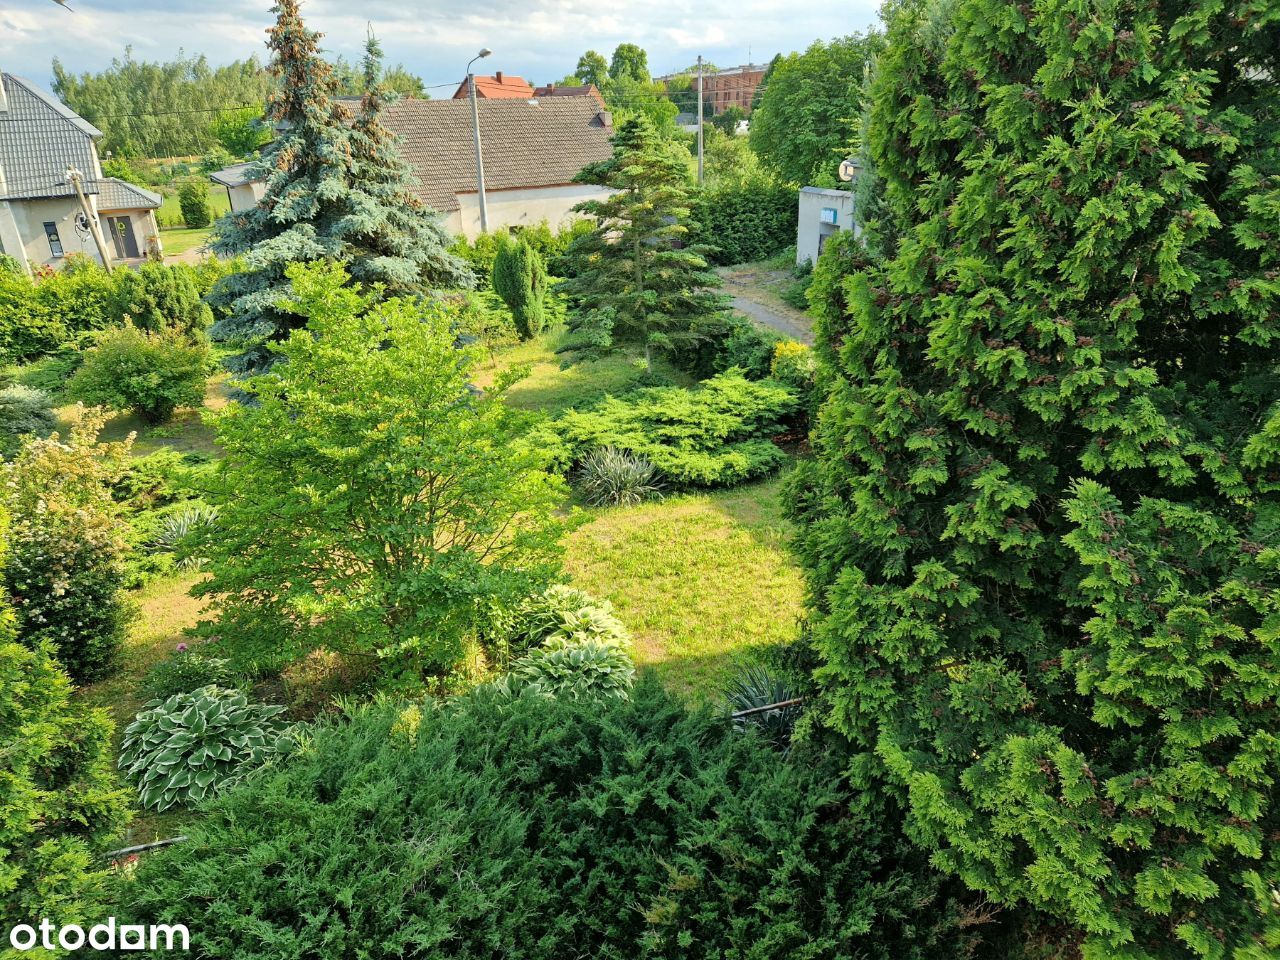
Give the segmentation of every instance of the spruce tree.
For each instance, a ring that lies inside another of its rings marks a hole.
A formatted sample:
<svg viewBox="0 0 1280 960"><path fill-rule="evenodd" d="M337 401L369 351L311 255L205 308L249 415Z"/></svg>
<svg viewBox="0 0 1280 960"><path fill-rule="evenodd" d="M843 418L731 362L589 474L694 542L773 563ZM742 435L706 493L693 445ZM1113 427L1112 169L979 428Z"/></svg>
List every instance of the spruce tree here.
<svg viewBox="0 0 1280 960"><path fill-rule="evenodd" d="M390 294L410 293L427 285L450 286L470 285L470 273L446 249L448 240L436 217L412 196L410 168L398 157L393 138L378 122L386 94L377 84L366 94L356 116L337 98L338 84L332 68L320 57L319 34L305 28L297 0L280 0L273 9L278 18L268 37L276 86L267 104L267 120L277 127L277 133L251 171L265 178L265 196L255 208L223 216L215 226L212 248L220 257L241 256L244 268L220 280L208 299L225 314L212 329L215 338L240 345L244 351L230 366L248 372L270 361L264 342L280 339L303 321L279 305L290 289L284 271L292 262L328 259L344 263L352 278L366 284L381 283ZM366 68L376 71L379 57L374 43Z"/></svg>
<svg viewBox="0 0 1280 960"><path fill-rule="evenodd" d="M571 298L570 335L566 348L583 356L595 356L621 343L642 344L650 371L655 350L671 352L681 344L708 336L726 309L727 299L713 290L721 281L708 264L703 246L680 244L691 229L688 166L661 139L645 116L625 120L613 139L613 157L585 167L575 180L612 188L611 196L582 202L575 209L595 219L596 229L575 239L569 250L572 278L560 288Z"/></svg>
<svg viewBox="0 0 1280 960"><path fill-rule="evenodd" d="M940 865L1002 905L1028 904L1073 926L1084 958L1268 958L1280 955L1280 141L1280 6L1265 0L1210 2L958 0L899 7L875 80L868 146L883 187L890 238L882 259L846 257L844 279L822 283L819 349L827 394L814 440L818 455L792 486L831 721L850 740L853 777L908 809L908 832ZM819 273L837 273L844 244L829 247Z"/></svg>

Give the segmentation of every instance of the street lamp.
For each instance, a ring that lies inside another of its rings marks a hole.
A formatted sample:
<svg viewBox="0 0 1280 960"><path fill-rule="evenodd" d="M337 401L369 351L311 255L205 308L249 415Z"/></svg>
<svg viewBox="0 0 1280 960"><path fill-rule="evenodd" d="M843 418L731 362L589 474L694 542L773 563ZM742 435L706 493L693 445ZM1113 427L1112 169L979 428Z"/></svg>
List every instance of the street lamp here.
<svg viewBox="0 0 1280 960"><path fill-rule="evenodd" d="M467 74L473 119L477 180L479 199L480 221L482 232L488 232L487 203L485 188L481 137L479 124L477 95L474 75L471 71L471 67L476 60L490 56L492 51L487 48L482 48L477 55L467 63Z"/></svg>

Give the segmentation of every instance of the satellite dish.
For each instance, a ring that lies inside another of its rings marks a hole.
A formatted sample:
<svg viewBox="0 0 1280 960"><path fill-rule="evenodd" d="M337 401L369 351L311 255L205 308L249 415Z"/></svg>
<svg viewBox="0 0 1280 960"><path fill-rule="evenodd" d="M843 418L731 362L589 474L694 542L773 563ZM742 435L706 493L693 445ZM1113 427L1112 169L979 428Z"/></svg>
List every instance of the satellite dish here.
<svg viewBox="0 0 1280 960"><path fill-rule="evenodd" d="M844 159L839 166L839 180L846 182L850 182L855 179L860 169L859 163L852 159Z"/></svg>

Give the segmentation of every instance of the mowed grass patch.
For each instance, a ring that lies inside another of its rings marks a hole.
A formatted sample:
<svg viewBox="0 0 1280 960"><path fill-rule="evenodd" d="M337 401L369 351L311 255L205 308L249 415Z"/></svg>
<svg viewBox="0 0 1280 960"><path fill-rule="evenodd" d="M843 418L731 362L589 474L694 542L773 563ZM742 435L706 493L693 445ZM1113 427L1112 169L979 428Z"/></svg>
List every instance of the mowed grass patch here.
<svg viewBox="0 0 1280 960"><path fill-rule="evenodd" d="M475 385L482 389L490 388L501 372L517 366L528 366L529 375L512 387L508 395L510 405L555 416L569 409L589 406L609 394L618 395L643 384L645 370L640 351L619 351L601 359L563 367L564 358L554 351L563 343L564 331L551 331L526 342L500 348L480 363L474 377ZM655 364L655 373L661 380L690 386L692 379L663 360Z"/></svg>
<svg viewBox="0 0 1280 960"><path fill-rule="evenodd" d="M754 659L763 647L795 639L803 609L802 575L788 549L789 524L780 512L778 479L723 492L678 496L633 507L597 510L566 539L566 565L576 586L611 602L636 641L636 662L654 667L668 687L701 698L715 698L737 664Z"/></svg>

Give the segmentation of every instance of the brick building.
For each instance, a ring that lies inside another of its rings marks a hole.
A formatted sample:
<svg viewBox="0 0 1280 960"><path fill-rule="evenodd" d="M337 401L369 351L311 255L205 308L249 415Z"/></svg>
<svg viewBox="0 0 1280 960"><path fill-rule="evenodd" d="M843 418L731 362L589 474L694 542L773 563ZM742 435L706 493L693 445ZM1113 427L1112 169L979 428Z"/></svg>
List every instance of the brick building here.
<svg viewBox="0 0 1280 960"><path fill-rule="evenodd" d="M704 72L703 77L704 100L712 106L713 114L719 115L732 106L737 106L749 115L754 96L767 68L767 64L745 64L737 67ZM696 90L696 73L690 74L675 74L654 78L664 84L677 76L689 76Z"/></svg>

